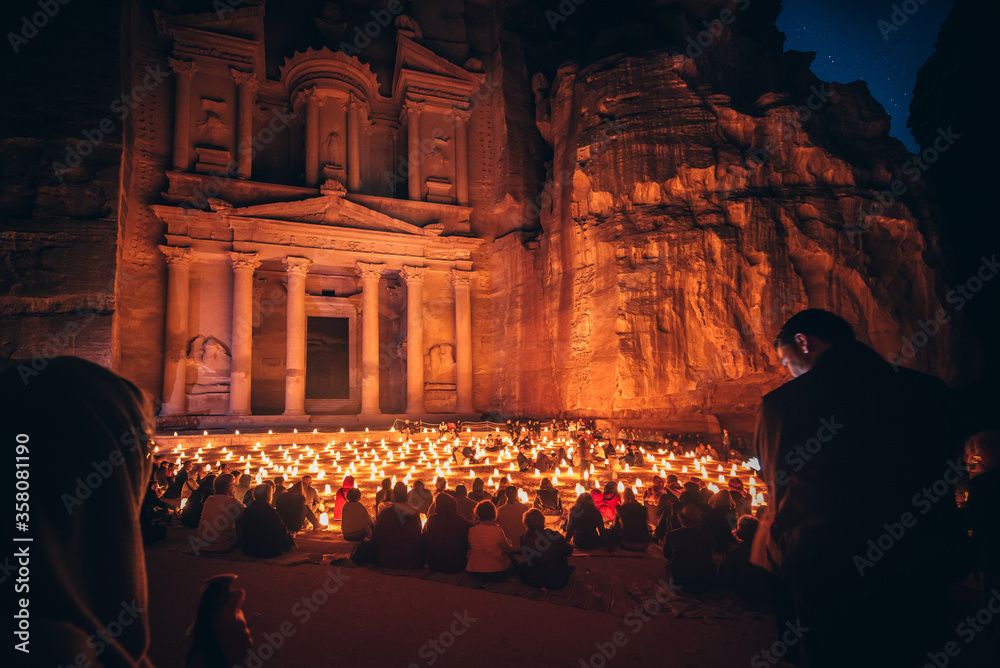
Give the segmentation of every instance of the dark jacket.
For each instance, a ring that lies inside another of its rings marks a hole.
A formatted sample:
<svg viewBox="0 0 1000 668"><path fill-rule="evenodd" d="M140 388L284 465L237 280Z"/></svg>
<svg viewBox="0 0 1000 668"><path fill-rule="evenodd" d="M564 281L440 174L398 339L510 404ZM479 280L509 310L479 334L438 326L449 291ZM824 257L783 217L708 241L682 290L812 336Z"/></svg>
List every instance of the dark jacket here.
<svg viewBox="0 0 1000 668"><path fill-rule="evenodd" d="M521 554L525 560L518 569L525 583L530 586L554 589L566 586L572 571L568 564L568 557L572 555L574 549L560 533L547 529L527 531L519 540Z"/></svg>
<svg viewBox="0 0 1000 668"><path fill-rule="evenodd" d="M296 491L285 491L276 495L274 499L274 505L277 513L290 533L295 533L301 530L305 522L306 501L304 495Z"/></svg>
<svg viewBox="0 0 1000 668"><path fill-rule="evenodd" d="M294 545L294 541L287 528L276 510L265 501L259 499L253 501L246 509L239 520L242 526L242 536L241 549L245 555L255 558L269 558L276 557L291 549Z"/></svg>
<svg viewBox="0 0 1000 668"><path fill-rule="evenodd" d="M398 569L420 569L424 563L424 543L421 531L421 523L418 512L406 503L394 503L392 507L386 508L378 515L373 538L377 545L377 563L380 567Z"/></svg>
<svg viewBox="0 0 1000 668"><path fill-rule="evenodd" d="M438 513L428 518L425 527L426 553L426 562L431 571L446 573L457 573L464 570L467 562L469 546L468 537L469 529L473 526L470 521L460 515L452 513Z"/></svg>
<svg viewBox="0 0 1000 668"><path fill-rule="evenodd" d="M949 579L960 578L963 538L953 492L923 510L913 499L926 486L941 478L959 461L961 441L951 430L952 419L944 384L938 378L888 364L875 351L856 341L832 346L819 355L812 369L764 396L758 414L755 443L762 478L772 492L769 507L754 540L752 562L782 576L806 578L857 574L854 556L867 554L867 541L884 533L884 523L899 522L903 513L915 514L919 520L877 566L882 575L891 574L903 581L926 581L928 575Z"/></svg>

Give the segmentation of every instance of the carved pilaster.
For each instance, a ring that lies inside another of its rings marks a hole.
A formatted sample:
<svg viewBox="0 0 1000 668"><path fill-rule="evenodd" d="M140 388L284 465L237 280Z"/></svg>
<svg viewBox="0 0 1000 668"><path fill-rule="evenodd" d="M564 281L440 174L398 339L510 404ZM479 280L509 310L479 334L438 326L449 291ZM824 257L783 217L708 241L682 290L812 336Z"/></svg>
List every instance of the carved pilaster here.
<svg viewBox="0 0 1000 668"><path fill-rule="evenodd" d="M406 283L407 295L407 396L406 413L412 415L422 415L425 411L424 392L423 298L422 293L427 267L403 266L401 276Z"/></svg>
<svg viewBox="0 0 1000 668"><path fill-rule="evenodd" d="M472 329L471 304L471 285L474 274L466 271L452 270L451 277L455 293L456 370L457 408L458 413L469 413L473 411Z"/></svg>
<svg viewBox="0 0 1000 668"><path fill-rule="evenodd" d="M306 277L311 260L303 257L287 257L282 261L287 273L286 334L286 380L285 415L304 415L306 359L306 328L305 295Z"/></svg>
<svg viewBox="0 0 1000 668"><path fill-rule="evenodd" d="M184 172L190 168L191 120L192 113L191 104L191 83L193 76L196 72L195 62L168 58L167 63L175 74L175 97L173 147L173 168Z"/></svg>
<svg viewBox="0 0 1000 668"><path fill-rule="evenodd" d="M165 330L163 366L163 386L161 415L179 415L185 413L186 409L185 371L186 367L186 348L188 336L188 317L190 282L190 266L192 259L191 249L161 245L157 247L165 255L167 266L167 299L165 311Z"/></svg>
<svg viewBox="0 0 1000 668"><path fill-rule="evenodd" d="M379 392L379 314L378 291L383 264L357 262L357 266L362 280L362 390L361 414L373 414L380 413Z"/></svg>
<svg viewBox="0 0 1000 668"><path fill-rule="evenodd" d="M259 83L254 73L230 69L230 72L238 87L238 107L237 111L238 119L237 151L238 157L238 177L246 179L251 177L252 161L252 145L253 107Z"/></svg>

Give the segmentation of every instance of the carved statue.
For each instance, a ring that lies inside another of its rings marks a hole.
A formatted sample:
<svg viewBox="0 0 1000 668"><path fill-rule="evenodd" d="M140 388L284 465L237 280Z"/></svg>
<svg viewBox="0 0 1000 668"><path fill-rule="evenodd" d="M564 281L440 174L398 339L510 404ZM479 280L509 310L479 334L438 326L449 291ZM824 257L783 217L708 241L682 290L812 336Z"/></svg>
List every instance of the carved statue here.
<svg viewBox="0 0 1000 668"><path fill-rule="evenodd" d="M324 141L323 146L324 153L327 164L336 168L340 169L344 168L346 160L345 142L343 138L338 132L334 131L329 133Z"/></svg>
<svg viewBox="0 0 1000 668"><path fill-rule="evenodd" d="M455 361L453 347L451 344L444 343L433 346L429 352L430 372L427 382L434 383L455 383Z"/></svg>
<svg viewBox="0 0 1000 668"><path fill-rule="evenodd" d="M231 127L223 121L221 115L227 109L228 103L222 100L215 100L208 98L201 98L202 119L196 125L198 143L222 148L228 145L231 134Z"/></svg>
<svg viewBox="0 0 1000 668"><path fill-rule="evenodd" d="M227 346L213 336L198 335L190 342L189 347L188 357L194 368L195 376L194 384L201 386L228 385L230 380L231 354Z"/></svg>

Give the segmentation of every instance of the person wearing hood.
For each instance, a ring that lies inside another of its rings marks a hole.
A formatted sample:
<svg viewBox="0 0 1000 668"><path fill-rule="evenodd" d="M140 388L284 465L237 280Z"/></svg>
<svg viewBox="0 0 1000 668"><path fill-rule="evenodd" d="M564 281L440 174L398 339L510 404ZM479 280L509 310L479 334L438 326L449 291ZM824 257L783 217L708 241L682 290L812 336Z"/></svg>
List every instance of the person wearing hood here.
<svg viewBox="0 0 1000 668"><path fill-rule="evenodd" d="M349 491L355 487L355 478L349 475L344 478L342 485L338 490L335 498L334 513L333 520L342 520L342 511L344 506L348 501L347 495Z"/></svg>
<svg viewBox="0 0 1000 668"><path fill-rule="evenodd" d="M151 470L152 409L137 386L95 363L72 357L56 357L40 368L21 364L0 372L0 434L15 456L30 457L31 479L44 482L43 493L32 494L30 521L22 535L34 542L13 544L29 546L33 573L30 595L31 639L14 636L15 649L29 652L32 665L79 665L151 668L147 654L149 646L147 583L144 551L139 519L140 506L149 486Z"/></svg>

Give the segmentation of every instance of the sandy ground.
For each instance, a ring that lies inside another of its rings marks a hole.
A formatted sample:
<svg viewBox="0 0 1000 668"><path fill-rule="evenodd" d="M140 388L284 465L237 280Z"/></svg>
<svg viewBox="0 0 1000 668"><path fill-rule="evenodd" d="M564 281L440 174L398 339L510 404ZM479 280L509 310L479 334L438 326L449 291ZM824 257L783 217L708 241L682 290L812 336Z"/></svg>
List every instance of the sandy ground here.
<svg viewBox="0 0 1000 668"><path fill-rule="evenodd" d="M405 577L385 575L361 568L341 569L339 584L330 565L311 564L284 566L200 558L154 548L147 552L152 636L151 657L157 666L181 666L188 645L184 634L195 613L201 581L218 573L235 573L247 594L244 608L257 650L268 660L251 659L241 666L332 666L347 661L372 667L391 666L553 666L656 665L712 667L744 666L773 640L773 621L757 619L680 619L663 615L644 621L522 598ZM636 576L662 577L664 563L637 559L581 558L574 562L596 571L629 569ZM321 586L325 583L337 592L327 597ZM303 597L314 597L312 605L303 604ZM611 660L605 662L601 647Z"/></svg>

